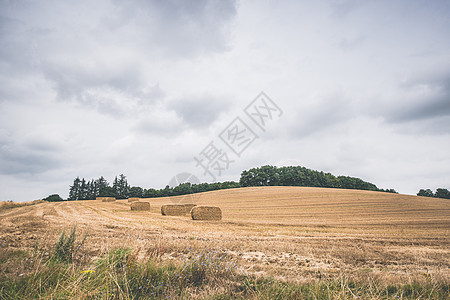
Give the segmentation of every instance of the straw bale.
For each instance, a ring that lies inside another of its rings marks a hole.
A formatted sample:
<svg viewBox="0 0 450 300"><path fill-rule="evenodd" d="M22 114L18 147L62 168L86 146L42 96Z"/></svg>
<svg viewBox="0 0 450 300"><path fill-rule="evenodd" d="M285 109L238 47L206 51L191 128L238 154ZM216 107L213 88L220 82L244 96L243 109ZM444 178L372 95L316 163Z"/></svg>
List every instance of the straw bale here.
<svg viewBox="0 0 450 300"><path fill-rule="evenodd" d="M195 204L183 204L183 205L185 208L186 214L190 214L191 209L196 206L198 205Z"/></svg>
<svg viewBox="0 0 450 300"><path fill-rule="evenodd" d="M171 216L181 216L186 214L186 209L184 205L180 204L165 204L167 205L162 205L161 210L162 215Z"/></svg>
<svg viewBox="0 0 450 300"><path fill-rule="evenodd" d="M222 212L220 208L219 207L207 206L196 206L191 209L191 216L193 220L221 220L222 218Z"/></svg>
<svg viewBox="0 0 450 300"><path fill-rule="evenodd" d="M130 206L132 211L149 211L150 209L150 203L148 202L132 202Z"/></svg>
<svg viewBox="0 0 450 300"><path fill-rule="evenodd" d="M95 199L100 200L103 202L112 202L116 201L116 198L112 197L98 197Z"/></svg>
<svg viewBox="0 0 450 300"><path fill-rule="evenodd" d="M128 203L136 202L140 201L140 198L134 197L130 198L128 198Z"/></svg>

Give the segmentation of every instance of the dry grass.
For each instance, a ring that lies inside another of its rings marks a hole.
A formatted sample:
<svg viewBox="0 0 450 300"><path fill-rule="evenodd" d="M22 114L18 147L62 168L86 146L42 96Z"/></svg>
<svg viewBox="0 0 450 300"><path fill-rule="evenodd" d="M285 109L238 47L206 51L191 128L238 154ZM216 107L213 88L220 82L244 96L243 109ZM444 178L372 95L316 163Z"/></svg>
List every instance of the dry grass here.
<svg viewBox="0 0 450 300"><path fill-rule="evenodd" d="M205 249L222 251L242 265L248 273L257 276L271 276L278 279L297 282L321 281L327 279L347 278L354 281L378 281L387 283L430 282L450 283L450 200L363 191L294 187L260 187L208 192L196 195L197 205L218 206L222 209L222 222L197 222L184 215L176 218L168 218L160 215L162 205L174 203L177 197L151 199L151 211L145 214L132 214L126 199L104 204L98 201L82 201L46 203L0 211L0 242L10 249L23 250L32 249L37 240L43 245L58 238L61 228L70 228L74 223L83 232L89 228L89 235L84 247L88 255L95 256L109 249L129 245L142 249L147 253L158 253L159 259L177 261L184 254Z"/></svg>

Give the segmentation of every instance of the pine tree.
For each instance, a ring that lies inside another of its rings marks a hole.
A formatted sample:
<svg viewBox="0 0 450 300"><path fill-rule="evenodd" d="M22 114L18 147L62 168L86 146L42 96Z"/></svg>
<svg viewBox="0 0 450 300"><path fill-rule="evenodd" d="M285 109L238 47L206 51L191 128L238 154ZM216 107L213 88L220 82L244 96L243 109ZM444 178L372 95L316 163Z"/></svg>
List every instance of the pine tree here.
<svg viewBox="0 0 450 300"><path fill-rule="evenodd" d="M102 176L100 178L96 180L96 193L97 191L96 197L98 196L103 197L110 196L106 194L109 192L108 188L110 187L109 184L106 179Z"/></svg>
<svg viewBox="0 0 450 300"><path fill-rule="evenodd" d="M72 186L70 186L68 201L69 200L79 200L80 192L81 185L80 187L81 181L79 177L77 177L77 179L76 177Z"/></svg>
<svg viewBox="0 0 450 300"><path fill-rule="evenodd" d="M129 195L130 186L129 186L125 175L121 174L120 174L118 179L116 175L113 185L113 188L115 191L117 195L117 197L123 199L123 198L127 198Z"/></svg>
<svg viewBox="0 0 450 300"><path fill-rule="evenodd" d="M80 188L80 194L78 200L86 200L88 191L86 181L84 178L82 178Z"/></svg>

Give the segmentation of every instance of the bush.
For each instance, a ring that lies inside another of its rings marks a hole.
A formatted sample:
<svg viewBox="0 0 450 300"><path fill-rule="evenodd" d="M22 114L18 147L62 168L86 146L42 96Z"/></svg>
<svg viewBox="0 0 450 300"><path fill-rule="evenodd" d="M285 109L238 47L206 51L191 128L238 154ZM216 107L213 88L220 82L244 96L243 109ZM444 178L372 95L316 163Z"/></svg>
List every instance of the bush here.
<svg viewBox="0 0 450 300"><path fill-rule="evenodd" d="M52 194L42 200L45 200L51 202L55 202L64 201L58 194Z"/></svg>

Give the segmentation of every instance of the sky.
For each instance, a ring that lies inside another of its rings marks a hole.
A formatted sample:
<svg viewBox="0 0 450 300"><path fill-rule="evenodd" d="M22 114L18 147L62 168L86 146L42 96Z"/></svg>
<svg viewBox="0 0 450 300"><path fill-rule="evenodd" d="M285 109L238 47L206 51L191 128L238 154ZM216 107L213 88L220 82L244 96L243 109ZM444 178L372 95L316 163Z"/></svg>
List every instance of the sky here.
<svg viewBox="0 0 450 300"><path fill-rule="evenodd" d="M154 0L44 1L0 0L0 200L25 201L39 199L55 193L65 198L75 177L94 179L103 176L111 183L116 175L126 174L129 184L146 188L163 188L184 172L202 182L237 180L243 170L266 165L284 166L297 165L338 175L354 176L373 183L380 188L393 188L403 194L416 194L420 188L450 188L450 1L388 0L374 1L354 0L312 1Z"/></svg>

